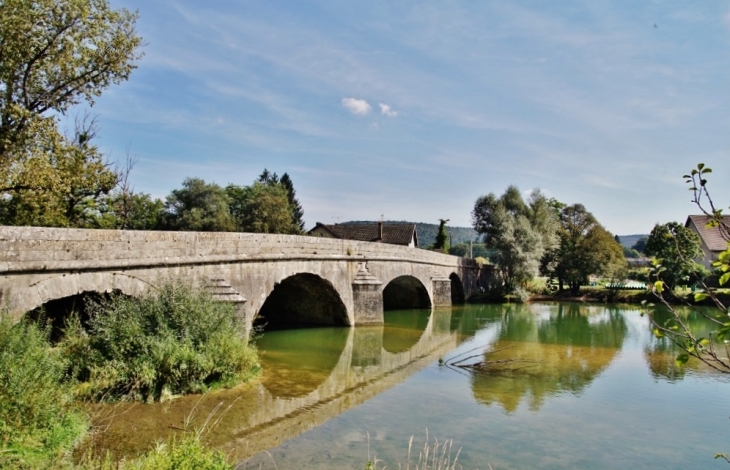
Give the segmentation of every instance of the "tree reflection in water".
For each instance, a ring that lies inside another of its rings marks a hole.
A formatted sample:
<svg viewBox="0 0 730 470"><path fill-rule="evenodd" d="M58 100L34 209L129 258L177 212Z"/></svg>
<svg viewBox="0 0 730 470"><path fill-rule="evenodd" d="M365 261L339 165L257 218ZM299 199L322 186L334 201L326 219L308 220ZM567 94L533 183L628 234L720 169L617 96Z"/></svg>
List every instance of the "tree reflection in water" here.
<svg viewBox="0 0 730 470"><path fill-rule="evenodd" d="M627 327L623 316L616 309L596 308L582 304L540 305L520 305L504 306L499 338L483 356L485 368L472 374L472 391L477 401L489 405L498 402L508 414L515 411L523 399L528 399L530 410L538 410L546 398L568 392L578 394L611 363L619 350L627 333Z"/></svg>
<svg viewBox="0 0 730 470"><path fill-rule="evenodd" d="M675 361L676 356L682 351L666 337L657 338L652 334L648 336L644 350L644 356L654 378L674 382L682 380L686 374L709 372L709 368L699 361L691 360L682 367L678 367ZM682 318L684 322L698 338L710 338L710 332L716 328L708 320L702 317L699 313L688 308L676 307L676 311ZM668 311L662 308L656 308L651 313L658 324L663 324L668 320L675 318ZM647 330L651 331L652 325L647 321Z"/></svg>

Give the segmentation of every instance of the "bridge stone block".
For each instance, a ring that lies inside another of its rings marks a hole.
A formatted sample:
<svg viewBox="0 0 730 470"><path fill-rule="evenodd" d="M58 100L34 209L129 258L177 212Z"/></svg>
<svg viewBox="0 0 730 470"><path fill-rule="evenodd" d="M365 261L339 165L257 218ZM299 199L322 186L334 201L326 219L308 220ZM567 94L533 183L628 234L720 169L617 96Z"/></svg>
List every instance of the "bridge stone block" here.
<svg viewBox="0 0 730 470"><path fill-rule="evenodd" d="M353 303L354 325L378 325L384 323L384 314L382 288L382 282L377 279L369 273L366 263L360 263L359 267L352 284L353 294Z"/></svg>
<svg viewBox="0 0 730 470"><path fill-rule="evenodd" d="M448 306L452 305L451 288L451 279L444 277L433 277L432 280L433 304L435 307L442 306Z"/></svg>

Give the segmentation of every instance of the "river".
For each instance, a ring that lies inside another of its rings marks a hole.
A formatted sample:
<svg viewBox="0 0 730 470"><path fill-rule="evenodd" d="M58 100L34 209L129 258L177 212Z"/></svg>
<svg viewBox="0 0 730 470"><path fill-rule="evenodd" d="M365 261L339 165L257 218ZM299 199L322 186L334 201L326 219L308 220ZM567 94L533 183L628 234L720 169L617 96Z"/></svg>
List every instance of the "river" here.
<svg viewBox="0 0 730 470"><path fill-rule="evenodd" d="M524 305L468 305L442 309L386 312L386 325L378 327L300 329L264 332L257 340L265 373L258 380L233 389L151 405L140 404L96 408L96 422L102 426L95 445L122 455L132 455L183 429L203 428L204 441L223 450L244 469L363 469L368 460L379 459L378 468L406 466L409 440L413 435L412 469L428 432L430 442L450 440L464 469L549 468L727 468L726 462L712 458L717 453L730 451L730 379L692 361L680 370L674 364L675 349L652 335L648 320L635 307L580 304L535 303ZM459 366L488 360L488 369L476 371Z"/></svg>

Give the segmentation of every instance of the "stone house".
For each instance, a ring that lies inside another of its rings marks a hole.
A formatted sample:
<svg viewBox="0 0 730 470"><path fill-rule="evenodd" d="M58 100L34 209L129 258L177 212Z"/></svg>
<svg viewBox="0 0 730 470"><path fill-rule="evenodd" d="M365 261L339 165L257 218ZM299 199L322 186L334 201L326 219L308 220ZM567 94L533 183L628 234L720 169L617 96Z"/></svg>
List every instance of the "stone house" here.
<svg viewBox="0 0 730 470"><path fill-rule="evenodd" d="M703 215L689 215L684 226L698 234L701 241L701 247L704 254L704 258L697 261L709 269L712 269L712 262L717 260L720 253L728 249L727 241L723 237L719 227L706 227L710 217ZM730 225L730 215L726 215L722 217L726 224Z"/></svg>
<svg viewBox="0 0 730 470"><path fill-rule="evenodd" d="M376 222L345 224L340 224L328 225L317 222L315 227L307 233L310 235L331 238L346 239L371 242L377 242L412 247L418 247L418 241L415 224L403 223L386 223L380 221Z"/></svg>

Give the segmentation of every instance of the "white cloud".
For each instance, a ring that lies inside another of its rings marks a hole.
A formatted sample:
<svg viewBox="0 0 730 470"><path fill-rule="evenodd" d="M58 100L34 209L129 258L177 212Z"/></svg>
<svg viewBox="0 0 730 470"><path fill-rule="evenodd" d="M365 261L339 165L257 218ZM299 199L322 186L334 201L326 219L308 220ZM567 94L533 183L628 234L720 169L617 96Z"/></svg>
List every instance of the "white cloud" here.
<svg viewBox="0 0 730 470"><path fill-rule="evenodd" d="M398 112L392 109L390 105L382 103L378 104L380 105L381 114L387 116L392 117L396 117L398 114Z"/></svg>
<svg viewBox="0 0 730 470"><path fill-rule="evenodd" d="M369 113L372 108L370 104L364 99L348 98L342 98L342 105L354 114L359 115L365 115Z"/></svg>

